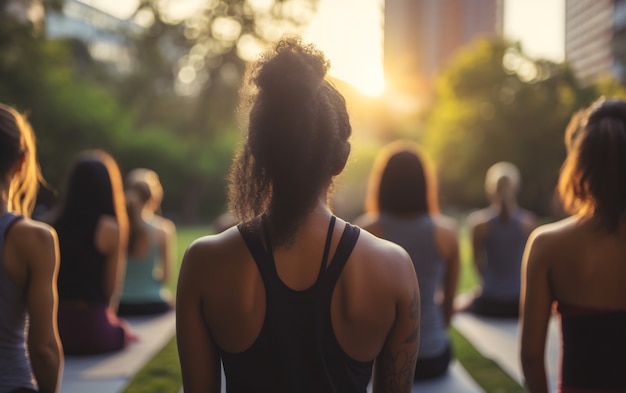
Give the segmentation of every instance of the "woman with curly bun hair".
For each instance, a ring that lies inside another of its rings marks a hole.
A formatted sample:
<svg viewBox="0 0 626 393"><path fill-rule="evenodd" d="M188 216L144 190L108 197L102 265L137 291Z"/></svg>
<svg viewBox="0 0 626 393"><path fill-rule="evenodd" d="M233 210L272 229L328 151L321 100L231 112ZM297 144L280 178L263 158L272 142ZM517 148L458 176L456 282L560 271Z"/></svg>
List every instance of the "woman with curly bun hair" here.
<svg viewBox="0 0 626 393"><path fill-rule="evenodd" d="M333 215L327 201L333 178L342 172L349 155L351 127L344 98L325 78L329 65L321 52L293 38L278 42L273 51L262 57L249 75L255 89L246 137L234 160L229 178L230 211L241 223L219 234L198 239L188 248L181 268L177 298L177 337L185 392L220 392L220 365L224 368L227 392L365 392L373 371L373 392L410 392L412 384L419 337L419 289L410 257L401 247L380 239Z"/></svg>
<svg viewBox="0 0 626 393"><path fill-rule="evenodd" d="M620 99L607 99L601 98L586 109L574 115L566 131L567 157L562 167L559 182L559 194L573 217L538 228L530 237L523 260L521 359L528 390L533 393L548 393L544 355L548 324L554 304L561 320L562 344L558 393L626 392L626 287L624 283L626 279L626 102Z"/></svg>

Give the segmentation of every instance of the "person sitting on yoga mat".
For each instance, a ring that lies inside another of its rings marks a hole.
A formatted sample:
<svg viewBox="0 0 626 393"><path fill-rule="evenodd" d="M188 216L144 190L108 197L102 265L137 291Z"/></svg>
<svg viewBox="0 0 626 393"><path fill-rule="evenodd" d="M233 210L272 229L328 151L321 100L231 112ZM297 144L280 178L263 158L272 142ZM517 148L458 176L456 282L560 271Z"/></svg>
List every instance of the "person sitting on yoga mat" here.
<svg viewBox="0 0 626 393"><path fill-rule="evenodd" d="M489 207L473 212L466 219L472 242L474 265L481 279L481 285L467 309L477 314L492 317L517 318L519 314L519 304L521 280L520 272L523 252L529 235L537 225L535 214L520 207L517 202L517 197L521 184L521 176L517 167L513 163L503 161L492 165L487 171L485 178L485 192L491 202Z"/></svg>
<svg viewBox="0 0 626 393"><path fill-rule="evenodd" d="M560 317L562 341L558 393L626 392L626 134L626 100L600 98L587 108L575 114L566 130L565 137L567 156L562 167L558 184L559 193L565 206L573 216L538 228L529 239L523 263L521 345L521 358L526 385L531 393L548 393L545 362L546 333L554 304Z"/></svg>
<svg viewBox="0 0 626 393"><path fill-rule="evenodd" d="M410 257L401 247L376 237L333 215L327 201L333 178L341 173L349 156L351 127L344 98L325 78L329 63L318 50L295 39L287 39L280 42L255 65L252 76L255 87L246 138L233 163L229 179L229 206L239 223L219 234L198 239L188 247L182 264L176 300L177 338L185 393L220 392L221 364L225 371L227 392L366 392L373 371L373 392L411 392L418 348L420 304L418 283Z"/></svg>
<svg viewBox="0 0 626 393"><path fill-rule="evenodd" d="M458 282L459 266L459 250L457 226L452 218L442 215L438 210L437 190L433 172L415 142L397 141L384 147L378 156L371 173L366 201L366 214L355 222L373 234L402 246L410 255L420 282L421 313L420 345L414 380L430 379L441 376L447 371L451 358L451 345L447 332L453 313L453 305Z"/></svg>
<svg viewBox="0 0 626 393"><path fill-rule="evenodd" d="M0 184L2 200L0 207L0 392L17 393L39 392L44 393L55 393L59 390L64 359L57 328L57 277L59 266L58 243L55 231L47 225L28 218L33 211L39 183L42 179L37 158L35 136L27 119L12 107L0 103L0 170L2 177Z"/></svg>
<svg viewBox="0 0 626 393"><path fill-rule="evenodd" d="M128 224L121 176L116 162L109 154L101 150L90 150L80 154L72 166L60 206L52 212L49 218L59 237L61 261L58 280L59 300L59 331L66 354L77 355L102 353L121 349L135 338L125 322L116 316L116 312L123 278L128 237Z"/></svg>
<svg viewBox="0 0 626 393"><path fill-rule="evenodd" d="M156 214L159 209L163 195L163 190L157 173L151 170L143 168L135 168L126 177L126 201L130 225L126 268L122 293L118 310L119 316L160 314L172 309L172 302L171 295L166 285L170 275L176 244L176 228L173 222Z"/></svg>

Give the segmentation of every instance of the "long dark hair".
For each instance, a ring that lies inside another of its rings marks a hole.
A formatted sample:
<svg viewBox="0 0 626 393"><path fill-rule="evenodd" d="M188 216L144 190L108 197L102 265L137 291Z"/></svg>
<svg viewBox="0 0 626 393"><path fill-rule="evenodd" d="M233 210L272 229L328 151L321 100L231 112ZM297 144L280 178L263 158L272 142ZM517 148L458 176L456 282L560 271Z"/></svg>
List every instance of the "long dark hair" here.
<svg viewBox="0 0 626 393"><path fill-rule="evenodd" d="M609 231L616 231L624 217L626 209L626 102L620 99L610 99L600 98L586 109L575 114L566 129L565 140L568 153L561 170L559 182L559 193L568 211L581 217L596 216Z"/></svg>
<svg viewBox="0 0 626 393"><path fill-rule="evenodd" d="M417 144L409 141L396 141L384 147L377 157L370 175L366 205L366 212L371 213L387 213L399 216L410 214L417 215L438 213L437 189L436 180L432 171L421 153Z"/></svg>
<svg viewBox="0 0 626 393"><path fill-rule="evenodd" d="M101 150L90 150L80 154L75 161L68 176L64 194L58 212L54 215L52 220L55 227L77 234L92 234L101 216L108 215L116 218L121 229L125 231L128 225L121 175L116 162L109 154Z"/></svg>
<svg viewBox="0 0 626 393"><path fill-rule="evenodd" d="M266 212L273 243L279 245L290 241L307 213L314 208L322 191L331 184L331 179L343 169L350 151L349 137L352 132L344 98L325 78L329 65L322 53L310 45L303 45L298 39L287 39L278 43L274 50L264 55L247 76L256 91L252 98L247 137L235 157L229 176L229 207L233 215L240 221L248 221Z"/></svg>

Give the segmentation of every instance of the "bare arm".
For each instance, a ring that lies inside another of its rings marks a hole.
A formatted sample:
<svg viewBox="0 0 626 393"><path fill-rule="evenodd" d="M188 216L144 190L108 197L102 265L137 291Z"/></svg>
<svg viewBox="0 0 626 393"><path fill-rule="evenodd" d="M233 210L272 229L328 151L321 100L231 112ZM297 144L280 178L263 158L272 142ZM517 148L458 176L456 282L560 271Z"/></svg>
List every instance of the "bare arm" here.
<svg viewBox="0 0 626 393"><path fill-rule="evenodd" d="M457 292L460 264L459 250L458 233L456 228L446 228L442 234L442 240L440 249L442 250L446 263L446 267L443 286L443 297L442 306L446 327L450 326L451 319L454 312L454 300Z"/></svg>
<svg viewBox="0 0 626 393"><path fill-rule="evenodd" d="M197 245L192 244L187 251L183 259L177 288L176 303L176 330L178 350L185 393L219 393L221 389L221 362L218 351L203 317L202 306L202 300L198 289L205 285L205 275L200 271L202 261L206 259L198 252Z"/></svg>
<svg viewBox="0 0 626 393"><path fill-rule="evenodd" d="M532 393L549 393L545 364L545 348L548 325L550 317L553 298L550 290L548 262L545 247L545 239L538 237L532 236L528 243L524 256L522 272L521 325L521 361L527 390Z"/></svg>
<svg viewBox="0 0 626 393"><path fill-rule="evenodd" d="M163 284L167 283L170 277L172 265L174 260L177 247L176 240L176 229L174 225L171 221L163 219L162 231L160 245L160 252L162 256L162 273L160 278Z"/></svg>
<svg viewBox="0 0 626 393"><path fill-rule="evenodd" d="M485 244L488 228L486 223L480 222L479 216L480 212L476 212L468 218L468 228L471 238L473 261L475 267L480 276L484 273L487 262L485 252Z"/></svg>
<svg viewBox="0 0 626 393"><path fill-rule="evenodd" d="M420 304L419 287L414 269L411 261L407 254L407 262L403 268L404 272L398 278L399 300L396 305L396 317L391 329L380 354L376 359L374 365L373 393L406 393L411 392L417 359L419 340Z"/></svg>
<svg viewBox="0 0 626 393"><path fill-rule="evenodd" d="M27 303L30 320L28 327L28 346L32 370L39 387L39 391L43 393L51 393L58 392L60 384L63 365L63 356L57 326L57 311L58 307L57 282L59 263L58 241L55 233L51 228L37 227L31 227L22 247L27 263L29 275L26 291Z"/></svg>
<svg viewBox="0 0 626 393"><path fill-rule="evenodd" d="M118 305L120 292L124 278L126 262L126 249L127 239L124 239L122 232L115 218L108 216L103 216L100 220L96 232L96 248L107 256L104 281L104 288L106 296L110 299L110 305L116 310Z"/></svg>

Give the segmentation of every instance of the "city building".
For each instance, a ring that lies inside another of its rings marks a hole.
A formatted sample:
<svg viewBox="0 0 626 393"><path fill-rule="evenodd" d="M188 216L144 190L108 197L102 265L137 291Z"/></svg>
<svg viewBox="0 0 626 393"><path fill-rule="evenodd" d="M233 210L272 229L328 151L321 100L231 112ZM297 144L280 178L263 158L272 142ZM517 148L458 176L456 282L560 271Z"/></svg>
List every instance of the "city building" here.
<svg viewBox="0 0 626 393"><path fill-rule="evenodd" d="M626 82L626 0L565 0L565 57L577 78L584 83L589 83L599 78L606 77L612 77Z"/></svg>
<svg viewBox="0 0 626 393"><path fill-rule="evenodd" d="M92 58L108 66L113 71L123 73L132 70L134 63L133 50L128 38L140 32L142 28L131 19L122 20L100 9L78 0L64 0L62 12L47 12L45 25L47 38L74 38L82 40L86 45Z"/></svg>
<svg viewBox="0 0 626 393"><path fill-rule="evenodd" d="M501 36L503 29L503 0L385 0L384 46L384 66L386 82L390 89L413 94L428 91L432 85L433 79L461 48L469 44L479 36Z"/></svg>

